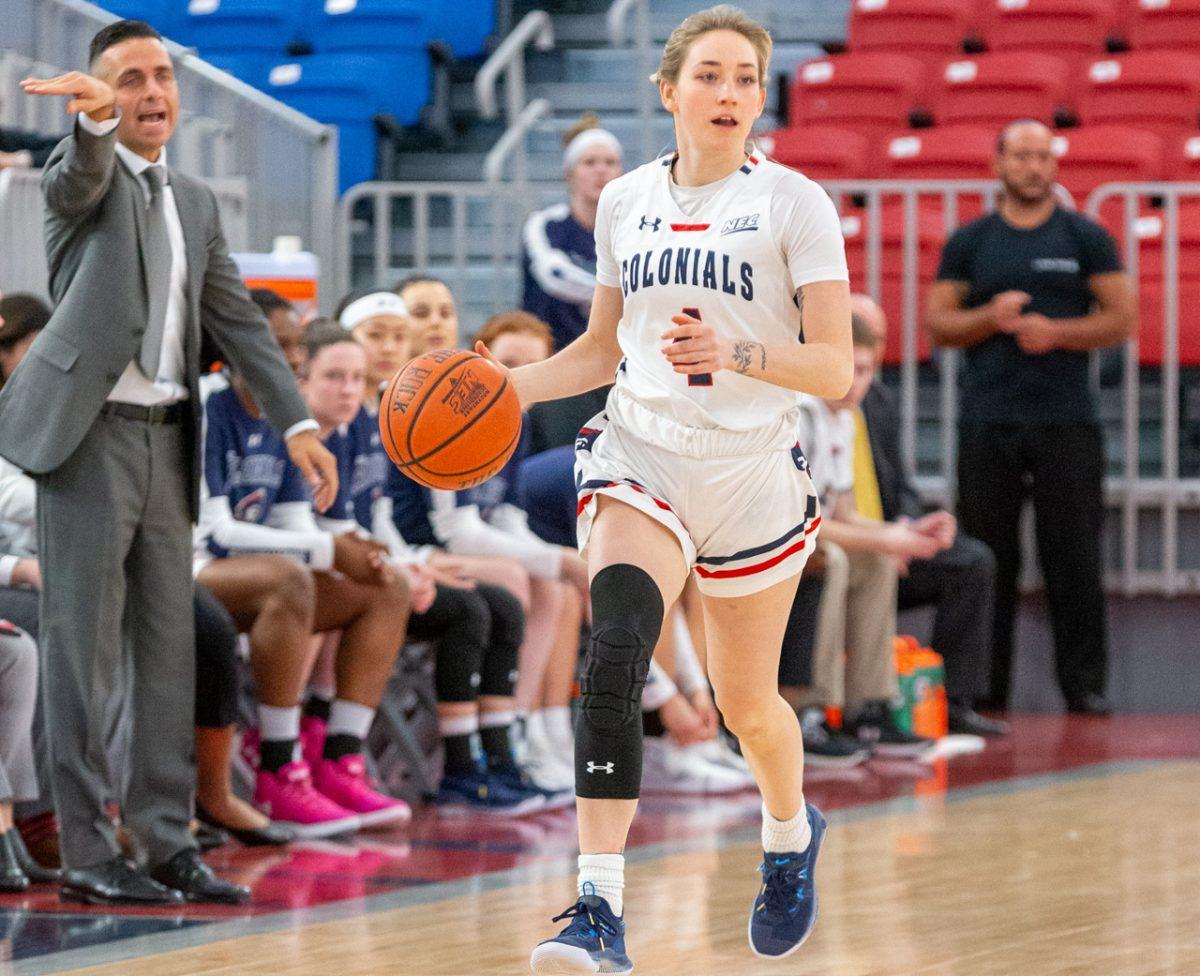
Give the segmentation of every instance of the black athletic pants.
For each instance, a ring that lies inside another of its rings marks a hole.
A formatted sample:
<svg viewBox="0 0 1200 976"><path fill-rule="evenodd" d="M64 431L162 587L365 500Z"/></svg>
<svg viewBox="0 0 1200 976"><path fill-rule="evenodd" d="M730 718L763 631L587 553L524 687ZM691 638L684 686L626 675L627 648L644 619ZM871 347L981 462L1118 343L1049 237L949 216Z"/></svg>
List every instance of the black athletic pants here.
<svg viewBox="0 0 1200 976"><path fill-rule="evenodd" d="M1088 693L1104 693L1107 659L1105 604L1101 577L1102 485L1104 458L1101 431L1097 425L1027 426L964 423L960 429L958 475L960 529L988 545L996 558L997 576L992 643L991 701L996 704L1008 703L1020 558L1019 526L1022 506L1028 497L1034 505L1038 555L1044 577L1054 640L1059 686L1069 703Z"/></svg>

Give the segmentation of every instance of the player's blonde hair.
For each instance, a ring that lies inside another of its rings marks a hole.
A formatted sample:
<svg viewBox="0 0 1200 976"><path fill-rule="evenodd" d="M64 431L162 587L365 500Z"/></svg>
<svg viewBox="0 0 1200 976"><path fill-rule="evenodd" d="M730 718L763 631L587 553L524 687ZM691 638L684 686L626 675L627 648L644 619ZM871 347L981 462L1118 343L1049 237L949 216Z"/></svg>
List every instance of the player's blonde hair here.
<svg viewBox="0 0 1200 976"><path fill-rule="evenodd" d="M697 39L707 33L719 30L733 31L745 37L754 49L758 65L759 85L765 85L772 51L772 41L768 31L739 8L728 4L721 4L688 16L672 31L665 45L659 68L649 79L656 84L664 80L672 84L676 84L690 48Z"/></svg>

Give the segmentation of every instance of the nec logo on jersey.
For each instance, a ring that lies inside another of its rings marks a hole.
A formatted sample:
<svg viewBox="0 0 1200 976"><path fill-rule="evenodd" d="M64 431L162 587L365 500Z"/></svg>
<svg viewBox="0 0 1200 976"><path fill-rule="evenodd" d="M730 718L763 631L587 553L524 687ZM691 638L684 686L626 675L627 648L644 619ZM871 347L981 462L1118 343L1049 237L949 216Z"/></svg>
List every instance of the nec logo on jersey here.
<svg viewBox="0 0 1200 976"><path fill-rule="evenodd" d="M735 218L726 222L722 227L720 232L720 236L740 232L757 230L760 214L756 213L754 214Z"/></svg>
<svg viewBox="0 0 1200 976"><path fill-rule="evenodd" d="M662 222L662 218L655 218L651 220L644 215L640 219L639 226L639 230L645 229L648 225L653 232L657 232Z"/></svg>

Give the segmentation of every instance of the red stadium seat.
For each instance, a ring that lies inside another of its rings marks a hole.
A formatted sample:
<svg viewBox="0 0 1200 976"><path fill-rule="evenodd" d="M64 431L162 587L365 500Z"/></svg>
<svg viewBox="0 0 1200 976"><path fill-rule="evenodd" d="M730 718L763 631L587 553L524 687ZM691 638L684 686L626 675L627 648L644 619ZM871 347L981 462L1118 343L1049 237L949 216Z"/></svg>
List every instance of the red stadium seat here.
<svg viewBox="0 0 1200 976"><path fill-rule="evenodd" d="M1085 125L1116 124L1172 135L1182 130L1196 128L1200 115L1200 56L1170 51L1143 51L1119 55L1093 62L1089 69L1085 92L1080 101L1080 119Z"/></svg>
<svg viewBox="0 0 1200 976"><path fill-rule="evenodd" d="M930 64L938 64L961 53L963 40L968 35L971 9L960 0L855 0L851 13L849 29L849 47L853 51L893 52L919 58Z"/></svg>
<svg viewBox="0 0 1200 976"><path fill-rule="evenodd" d="M1164 174L1165 179L1181 182L1200 182L1200 133L1189 133L1175 139L1167 147Z"/></svg>
<svg viewBox="0 0 1200 976"><path fill-rule="evenodd" d="M993 177L992 163L997 132L992 127L964 126L950 126L896 133L882 141L878 165L879 175L897 179L924 180L987 180Z"/></svg>
<svg viewBox="0 0 1200 976"><path fill-rule="evenodd" d="M758 147L774 160L797 170L814 180L851 180L867 177L869 140L861 134L850 130L824 126L808 126L801 128L780 129L755 138Z"/></svg>
<svg viewBox="0 0 1200 976"><path fill-rule="evenodd" d="M807 61L798 69L790 91L790 125L794 127L815 124L840 126L854 129L868 135L877 134L907 125L909 112L925 94L926 70L921 62L903 55L879 53L850 53Z"/></svg>
<svg viewBox="0 0 1200 976"><path fill-rule="evenodd" d="M997 129L1016 118L1035 118L1049 125L1054 125L1056 111L1069 100L1071 84L1069 67L1063 60L1046 54L1019 52L1003 52L952 61L944 65L938 87L931 100L934 116L940 124L970 123L993 126Z"/></svg>
<svg viewBox="0 0 1200 976"><path fill-rule="evenodd" d="M982 35L989 51L1021 50L1042 52L1073 60L1089 59L1104 52L1106 41L1113 32L1116 21L1116 5L1114 0L993 0L989 10L985 11Z"/></svg>
<svg viewBox="0 0 1200 976"><path fill-rule="evenodd" d="M1165 344L1163 313L1165 306L1163 243L1166 221L1163 209L1148 206L1142 201L1133 226L1133 234L1137 241L1137 271L1139 302L1138 354L1141 365L1156 367L1162 366ZM1200 366L1200 200L1181 200L1179 215L1178 302L1181 365ZM1127 256L1124 207L1105 207L1101 214L1101 221L1117 241L1123 263Z"/></svg>
<svg viewBox="0 0 1200 976"><path fill-rule="evenodd" d="M1200 52L1200 0L1134 0L1130 4L1127 20L1126 33L1133 50L1172 49Z"/></svg>
<svg viewBox="0 0 1200 976"><path fill-rule="evenodd" d="M1059 180L1072 194L1081 208L1094 188L1109 182L1134 182L1159 180L1163 178L1165 161L1162 137L1154 133L1121 126L1093 126L1062 131L1055 136L1054 147L1059 160Z"/></svg>

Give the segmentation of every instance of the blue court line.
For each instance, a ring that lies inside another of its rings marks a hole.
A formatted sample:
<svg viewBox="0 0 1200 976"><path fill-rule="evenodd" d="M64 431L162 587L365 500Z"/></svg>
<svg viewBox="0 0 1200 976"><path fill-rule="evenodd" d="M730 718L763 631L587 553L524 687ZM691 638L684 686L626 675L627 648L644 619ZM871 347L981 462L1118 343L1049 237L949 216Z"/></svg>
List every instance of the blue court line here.
<svg viewBox="0 0 1200 976"><path fill-rule="evenodd" d="M132 937L104 945L60 951L0 967L0 976L50 976L81 968L143 958L239 938L330 922L354 919L370 914L429 904L573 874L576 868L573 856L556 865L543 863L312 907L201 925L179 931ZM1185 760L1121 760L947 790L944 800L954 803L1053 787L1075 782L1127 775L1169 765L1193 765ZM709 852L758 840L761 828L754 826L724 832L716 838L685 838L640 846L626 851L626 862L637 863L688 853ZM902 797L833 811L826 815L832 826L889 816L919 812L928 803L928 797Z"/></svg>

